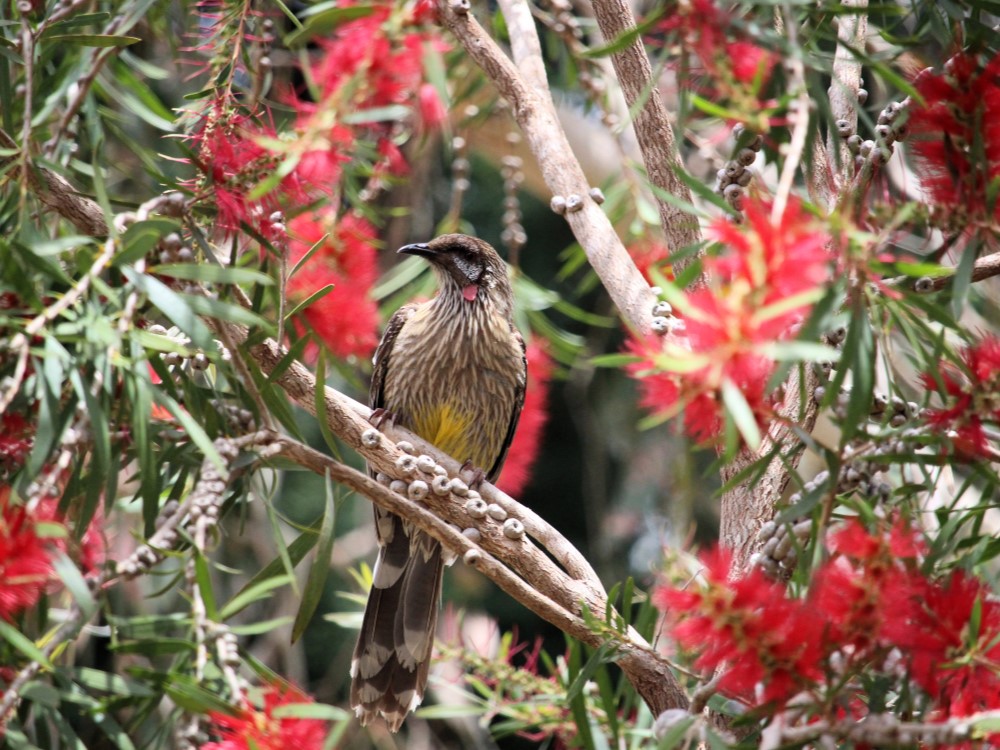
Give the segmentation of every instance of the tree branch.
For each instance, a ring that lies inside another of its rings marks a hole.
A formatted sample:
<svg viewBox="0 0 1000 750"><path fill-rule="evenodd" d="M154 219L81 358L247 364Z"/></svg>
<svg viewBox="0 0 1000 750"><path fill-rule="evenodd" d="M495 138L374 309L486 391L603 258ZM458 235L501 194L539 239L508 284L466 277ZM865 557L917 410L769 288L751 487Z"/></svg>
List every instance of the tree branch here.
<svg viewBox="0 0 1000 750"><path fill-rule="evenodd" d="M563 199L566 220L623 318L634 329L644 335L651 331L652 309L656 299L619 239L606 215L590 194L590 187L558 121L551 101L526 82L517 69L468 11L445 0L439 0L439 11L443 24L449 29L509 103L515 118L542 172L546 184L555 197ZM533 46L527 43L516 47L519 54L531 55Z"/></svg>
<svg viewBox="0 0 1000 750"><path fill-rule="evenodd" d="M94 237L105 237L108 233L108 227L104 213L99 204L79 194L66 179L48 169L34 166L29 161L23 169L28 184L37 197L47 208L72 223L77 230L83 234ZM0 147L11 149L19 149L18 143L7 133L0 128ZM16 161L17 157L0 158L0 168L4 168L12 162ZM15 175L23 170L20 166L14 166Z"/></svg>
<svg viewBox="0 0 1000 750"><path fill-rule="evenodd" d="M652 78L651 66L640 36L636 38L611 55L611 59L630 111L633 112L633 124L648 176L653 186L689 204L693 203L691 192L677 175L684 168L679 157L672 127L658 90ZM702 239L697 219L682 209L657 197L656 200L666 240L673 251L696 244ZM595 17L606 42L619 40L636 29L631 9L625 0L594 0L593 7ZM675 261L676 271L681 271L693 262L694 256Z"/></svg>
<svg viewBox="0 0 1000 750"><path fill-rule="evenodd" d="M838 42L834 56L832 80L828 92L834 121L848 121L852 133L857 131L858 118L857 114L858 92L861 87L862 65L854 51L863 47L867 33L867 12L868 0L843 0L843 8L857 8L858 12L852 15L843 14L838 17ZM838 154L839 170L834 182L837 190L842 190L848 182L853 163L853 157L844 140L835 131L830 133L828 141L829 155Z"/></svg>

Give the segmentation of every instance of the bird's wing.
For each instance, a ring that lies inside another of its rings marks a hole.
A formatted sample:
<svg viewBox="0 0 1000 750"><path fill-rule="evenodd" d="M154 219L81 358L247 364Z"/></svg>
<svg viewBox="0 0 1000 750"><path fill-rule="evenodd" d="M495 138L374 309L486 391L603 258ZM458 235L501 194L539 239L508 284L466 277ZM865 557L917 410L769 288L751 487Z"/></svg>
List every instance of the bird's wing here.
<svg viewBox="0 0 1000 750"><path fill-rule="evenodd" d="M375 409L384 407L384 386L392 350L399 333L406 322L416 309L417 303L410 303L397 310L390 319L383 334L382 338L373 356L373 371L371 379L369 397L369 407Z"/></svg>
<svg viewBox="0 0 1000 750"><path fill-rule="evenodd" d="M512 335L520 347L522 370L518 381L507 430L502 446L496 460L486 476L487 480L492 483L498 478L515 433L525 399L527 380L527 367L525 343L521 334L512 324L511 326Z"/></svg>

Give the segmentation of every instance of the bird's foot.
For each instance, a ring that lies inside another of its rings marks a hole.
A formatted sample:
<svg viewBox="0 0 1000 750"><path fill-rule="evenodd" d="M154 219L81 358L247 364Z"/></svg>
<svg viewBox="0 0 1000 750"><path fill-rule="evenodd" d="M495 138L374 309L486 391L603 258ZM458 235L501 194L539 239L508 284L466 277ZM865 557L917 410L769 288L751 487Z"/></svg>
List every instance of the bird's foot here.
<svg viewBox="0 0 1000 750"><path fill-rule="evenodd" d="M481 469L475 466L470 459L465 461L459 471L459 476L465 481L469 488L478 491L480 487L486 478L485 472Z"/></svg>
<svg viewBox="0 0 1000 750"><path fill-rule="evenodd" d="M393 427L397 420L396 414L384 408L379 407L373 410L368 418L370 423L377 429L381 431L385 425Z"/></svg>

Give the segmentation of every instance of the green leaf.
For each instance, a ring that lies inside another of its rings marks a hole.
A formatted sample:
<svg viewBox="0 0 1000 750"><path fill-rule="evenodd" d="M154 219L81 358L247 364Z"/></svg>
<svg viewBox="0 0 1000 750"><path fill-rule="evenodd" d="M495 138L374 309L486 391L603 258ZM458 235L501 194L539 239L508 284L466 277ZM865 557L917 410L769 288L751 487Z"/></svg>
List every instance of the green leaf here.
<svg viewBox="0 0 1000 750"><path fill-rule="evenodd" d="M326 374L326 361L327 355L326 350L321 348L317 359L315 377L316 387L314 395L314 401L316 413L316 419L322 435L327 446L335 457L339 454L339 447L327 420L327 402L325 396Z"/></svg>
<svg viewBox="0 0 1000 750"><path fill-rule="evenodd" d="M128 280L140 291L146 294L150 302L154 305L175 325L190 337L193 345L210 351L214 349L213 338L207 326L198 317L190 302L192 297L183 297L154 277L140 273L130 266L124 266L122 271Z"/></svg>
<svg viewBox="0 0 1000 750"><path fill-rule="evenodd" d="M70 673L75 681L82 686L90 690L128 697L151 697L155 695L154 691L141 681L91 668L85 667L73 668Z"/></svg>
<svg viewBox="0 0 1000 750"><path fill-rule="evenodd" d="M309 703L284 704L275 708L272 715L278 718L289 718L312 719L331 721L346 721L353 718L353 714L341 708L325 704Z"/></svg>
<svg viewBox="0 0 1000 750"><path fill-rule="evenodd" d="M61 553L53 557L53 568L73 597L80 609L84 620L89 620L96 610L97 603L78 567L65 555L65 554Z"/></svg>
<svg viewBox="0 0 1000 750"><path fill-rule="evenodd" d="M14 648L25 656L30 660L38 663L44 668L49 670L54 669L54 665L50 661L46 655L28 638L4 620L0 618L0 636L5 640Z"/></svg>
<svg viewBox="0 0 1000 750"><path fill-rule="evenodd" d="M347 125L366 124L380 122L397 122L406 119L410 112L409 108L402 105L390 105L388 106L371 108L366 110L362 110L345 114L340 120Z"/></svg>
<svg viewBox="0 0 1000 750"><path fill-rule="evenodd" d="M755 450L760 446L761 436L756 418L744 395L737 385L726 376L722 381L721 389L722 399L728 415L730 416L748 448Z"/></svg>
<svg viewBox="0 0 1000 750"><path fill-rule="evenodd" d="M657 750L672 750L680 745L695 722L697 717L689 715L674 723L670 727L662 736L657 746Z"/></svg>
<svg viewBox="0 0 1000 750"><path fill-rule="evenodd" d="M315 557L308 576L300 605L296 615L291 638L293 644L300 638L316 610L323 595L328 574L330 570L330 559L333 547L334 537L335 507L333 488L328 473L325 478L326 496L326 505L319 536Z"/></svg>
<svg viewBox="0 0 1000 750"><path fill-rule="evenodd" d="M229 601L221 610L219 614L222 621L226 620L238 613L254 602L268 597L273 590L280 587L291 583L291 577L283 574L272 578L265 579L254 585L246 587Z"/></svg>
<svg viewBox="0 0 1000 750"><path fill-rule="evenodd" d="M81 246L95 243L95 239L91 237L76 235L59 237L50 240L34 242L31 246L32 251L39 256L61 255L67 251Z"/></svg>
<svg viewBox="0 0 1000 750"><path fill-rule="evenodd" d="M143 41L138 37L119 35L95 34L63 34L44 38L46 43L57 44L72 44L90 47L124 47Z"/></svg>
<svg viewBox="0 0 1000 750"><path fill-rule="evenodd" d="M180 424L184 430L206 458L211 461L224 476L228 476L229 471L227 466L219 454L212 441L199 423L168 394L160 388L152 391L155 402L167 409Z"/></svg>
<svg viewBox="0 0 1000 750"><path fill-rule="evenodd" d="M314 302L332 292L334 288L334 284L327 284L293 307L286 315L286 320L301 312Z"/></svg>
<svg viewBox="0 0 1000 750"><path fill-rule="evenodd" d="M309 530L304 532L291 543L287 547L288 562L292 568L298 564L315 545L319 537L316 531ZM282 555L273 560L251 578L243 588L235 596L240 596L245 592L285 571L288 578L292 579L291 570L287 566Z"/></svg>
<svg viewBox="0 0 1000 750"><path fill-rule="evenodd" d="M167 264L154 266L148 270L151 273L172 278L224 284L256 284L266 286L274 285L274 280L265 274L254 270L228 266L220 266L208 263L187 263L183 264Z"/></svg>
<svg viewBox="0 0 1000 750"><path fill-rule="evenodd" d="M137 222L129 226L123 236L123 250L114 257L114 264L117 268L129 265L146 256L155 247L162 237L174 232L179 232L181 227L179 223L173 220L161 218L155 218Z"/></svg>
<svg viewBox="0 0 1000 750"><path fill-rule="evenodd" d="M46 683L38 681L31 681L22 687L19 693L19 697L50 708L56 708L60 705L62 698L61 694L58 689Z"/></svg>
<svg viewBox="0 0 1000 750"><path fill-rule="evenodd" d="M211 620L218 621L218 614L214 591L212 584L208 563L206 559L197 549L194 557L195 569L195 579L198 589L198 593L201 597L205 607L206 616Z"/></svg>
<svg viewBox="0 0 1000 750"><path fill-rule="evenodd" d="M239 626L234 626L230 627L231 632L239 636L246 636L257 635L270 632L283 627L293 622L293 618L289 616L281 617L270 619Z"/></svg>
<svg viewBox="0 0 1000 750"><path fill-rule="evenodd" d="M234 714L234 707L227 702L218 697L216 693L194 683L192 678L183 678L179 675L173 675L175 681L165 685L164 689L167 694L179 707L193 713L204 714L213 711L229 714Z"/></svg>
<svg viewBox="0 0 1000 750"><path fill-rule="evenodd" d="M786 341L771 343L761 348L760 353L772 359L779 361L793 361L812 362L835 361L841 355L839 351L825 344L803 341Z"/></svg>
<svg viewBox="0 0 1000 750"><path fill-rule="evenodd" d="M287 36L285 42L290 47L295 47L301 45L318 36L324 36L343 23L370 15L374 9L372 5L356 5L345 7L331 7L329 3L323 3L306 11L309 15L303 26Z"/></svg>

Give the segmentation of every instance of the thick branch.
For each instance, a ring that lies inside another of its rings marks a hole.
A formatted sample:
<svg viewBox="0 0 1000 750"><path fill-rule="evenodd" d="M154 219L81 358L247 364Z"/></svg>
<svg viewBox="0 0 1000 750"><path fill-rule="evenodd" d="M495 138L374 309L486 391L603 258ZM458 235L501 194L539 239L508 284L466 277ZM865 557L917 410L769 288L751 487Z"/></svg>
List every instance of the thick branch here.
<svg viewBox="0 0 1000 750"><path fill-rule="evenodd" d="M917 292L927 293L939 291L945 288L952 282L957 269L953 267L942 268L942 275L938 276L915 279L911 276L898 277L887 281L887 285L908 287ZM975 262L971 274L971 282L977 282L1000 275L1000 253L994 253L978 258Z"/></svg>
<svg viewBox="0 0 1000 750"><path fill-rule="evenodd" d="M763 524L773 519L776 505L780 500L802 455L802 451L796 451L799 441L789 424L796 424L803 432L810 432L815 425L819 410L818 403L810 395L818 383L813 369L808 366L793 370L784 385L785 398L777 413L785 421L775 422L757 452L745 450L722 469L722 478L725 483L779 446L786 460L773 459L758 482L743 481L721 497L720 543L734 552L730 575L737 579L748 570L751 557L759 545L758 532ZM803 389L800 375L803 371L806 377Z"/></svg>
<svg viewBox="0 0 1000 750"><path fill-rule="evenodd" d="M651 332L652 308L656 300L603 211L590 195L590 187L555 115L551 100L544 98L524 80L518 70L470 14L456 11L449 2L439 2L439 11L443 22L511 105L513 113L552 193L572 205L565 213L566 219L594 269L626 322L641 334Z"/></svg>
<svg viewBox="0 0 1000 750"><path fill-rule="evenodd" d="M976 725L996 722L1000 717L1000 711L987 711L965 717L958 717L937 723L902 721L890 714L872 714L859 721L852 719L834 722L822 721L804 725L780 728L778 740L782 744L799 744L825 738L848 741L873 747L891 747L909 745L948 745L968 742Z"/></svg>
<svg viewBox="0 0 1000 750"><path fill-rule="evenodd" d="M678 178L678 172L684 168L680 161L671 124L657 88L653 80L650 62L639 35L610 57L630 110L633 114L636 135L649 179L655 187L689 204L693 201L689 188ZM658 208L667 241L673 251L698 243L702 239L697 220L680 208L657 197ZM593 0L594 14L605 40L611 42L635 31L635 22L628 3L623 0ZM692 258L676 261L677 270L681 270L692 262Z"/></svg>
<svg viewBox="0 0 1000 750"><path fill-rule="evenodd" d="M843 14L838 17L838 42L834 58L832 79L829 94L832 114L835 121L848 121L851 133L856 132L858 120L857 112L858 92L861 86L862 62L857 58L856 51L862 49L867 35L867 15L865 11L869 0L844 0L843 7L859 9L855 15ZM835 131L830 133L828 150L830 154L839 153L839 173L835 183L840 190L848 180L853 159L844 139L839 137Z"/></svg>
<svg viewBox="0 0 1000 750"><path fill-rule="evenodd" d="M35 195L47 208L71 222L78 231L88 236L103 237L108 234L108 228L104 213L99 204L81 195L61 176L45 168L29 165L25 168L27 181ZM0 129L0 148L17 149L18 145L8 133ZM0 158L0 168L5 167L16 159L12 157Z"/></svg>

